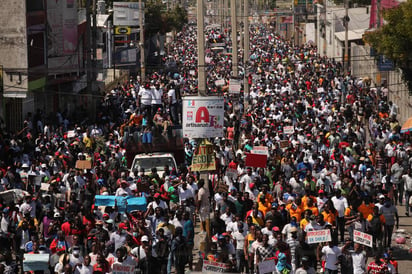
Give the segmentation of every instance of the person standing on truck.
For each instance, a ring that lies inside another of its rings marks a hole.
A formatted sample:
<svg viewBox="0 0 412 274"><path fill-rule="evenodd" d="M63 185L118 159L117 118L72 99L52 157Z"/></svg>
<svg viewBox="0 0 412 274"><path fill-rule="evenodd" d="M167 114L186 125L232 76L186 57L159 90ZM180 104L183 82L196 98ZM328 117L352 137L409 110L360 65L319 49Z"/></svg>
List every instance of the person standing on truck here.
<svg viewBox="0 0 412 274"><path fill-rule="evenodd" d="M138 107L140 107L140 111L141 111L148 122L150 123L151 119L151 107L153 96L152 90L150 88L150 84L146 82L145 86L140 88L138 95Z"/></svg>
<svg viewBox="0 0 412 274"><path fill-rule="evenodd" d="M163 107L162 101L163 95L163 90L161 87L159 82L155 82L155 83L151 90L152 92L151 111L151 117L152 119L159 110L161 114Z"/></svg>
<svg viewBox="0 0 412 274"><path fill-rule="evenodd" d="M178 112L178 108L176 92L174 83L172 83L169 85L168 98L168 103L170 111L171 117L173 124L177 124L179 123Z"/></svg>

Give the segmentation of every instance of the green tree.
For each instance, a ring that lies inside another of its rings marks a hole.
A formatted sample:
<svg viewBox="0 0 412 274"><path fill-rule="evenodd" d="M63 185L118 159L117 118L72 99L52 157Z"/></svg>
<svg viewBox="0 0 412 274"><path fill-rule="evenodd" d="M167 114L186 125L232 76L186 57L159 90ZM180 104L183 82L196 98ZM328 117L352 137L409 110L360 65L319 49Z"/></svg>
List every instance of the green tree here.
<svg viewBox="0 0 412 274"><path fill-rule="evenodd" d="M368 43L376 50L378 54L383 55L392 60L395 64L401 70L404 81L407 83L409 90L412 90L412 52L410 48L412 44L412 28L410 27L412 24L412 1L408 0L407 2L401 3L398 7L386 10L384 10L383 14L386 24L374 31L366 33L364 39Z"/></svg>

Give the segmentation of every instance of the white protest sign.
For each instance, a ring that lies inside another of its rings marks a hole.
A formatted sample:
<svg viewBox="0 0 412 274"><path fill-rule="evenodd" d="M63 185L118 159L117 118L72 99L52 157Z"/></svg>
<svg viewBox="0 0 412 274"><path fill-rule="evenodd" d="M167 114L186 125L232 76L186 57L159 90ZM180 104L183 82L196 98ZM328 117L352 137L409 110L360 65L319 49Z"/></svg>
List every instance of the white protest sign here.
<svg viewBox="0 0 412 274"><path fill-rule="evenodd" d="M251 153L256 154L265 155L269 156L268 147L262 146L254 146L251 151Z"/></svg>
<svg viewBox="0 0 412 274"><path fill-rule="evenodd" d="M216 80L215 83L216 86L224 86L225 84L225 80L223 79L218 79L220 80Z"/></svg>
<svg viewBox="0 0 412 274"><path fill-rule="evenodd" d="M227 272L230 270L230 266L229 264L221 263L205 260L203 262L202 272L211 273L222 273Z"/></svg>
<svg viewBox="0 0 412 274"><path fill-rule="evenodd" d="M114 263L112 266L112 273L115 274L134 274L135 272L135 266L129 265L124 265L120 263Z"/></svg>
<svg viewBox="0 0 412 274"><path fill-rule="evenodd" d="M241 90L241 84L240 80L236 79L231 79L229 85L229 93L234 94L239 94Z"/></svg>
<svg viewBox="0 0 412 274"><path fill-rule="evenodd" d="M357 243L365 245L371 247L373 247L373 236L369 234L361 232L362 231L354 230L353 233L353 238L355 243Z"/></svg>
<svg viewBox="0 0 412 274"><path fill-rule="evenodd" d="M307 243L310 244L325 242L327 242L331 241L331 234L329 229L323 229L325 230L320 230L308 231L307 234Z"/></svg>
<svg viewBox="0 0 412 274"><path fill-rule="evenodd" d="M238 175L237 169L227 168L226 171L226 175L230 178L236 179Z"/></svg>
<svg viewBox="0 0 412 274"><path fill-rule="evenodd" d="M294 133L294 127L292 126L284 126L283 129L284 134L291 135Z"/></svg>
<svg viewBox="0 0 412 274"><path fill-rule="evenodd" d="M74 130L69 130L67 133L67 138L72 138L76 136L76 134Z"/></svg>
<svg viewBox="0 0 412 274"><path fill-rule="evenodd" d="M270 273L274 272L276 269L276 265L274 260L266 260L268 261L264 261L260 263L259 264L259 274L263 274Z"/></svg>
<svg viewBox="0 0 412 274"><path fill-rule="evenodd" d="M223 98L214 96L202 97L186 96L183 100L183 138L210 138L223 137L224 135L223 131L224 113L224 102Z"/></svg>

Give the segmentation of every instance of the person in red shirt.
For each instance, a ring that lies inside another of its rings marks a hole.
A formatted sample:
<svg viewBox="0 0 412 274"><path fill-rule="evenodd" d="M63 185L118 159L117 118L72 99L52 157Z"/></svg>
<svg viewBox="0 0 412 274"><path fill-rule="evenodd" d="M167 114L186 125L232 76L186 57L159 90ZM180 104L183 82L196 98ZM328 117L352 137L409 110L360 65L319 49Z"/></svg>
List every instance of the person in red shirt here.
<svg viewBox="0 0 412 274"><path fill-rule="evenodd" d="M386 263L381 261L381 255L377 252L374 257L374 261L370 262L367 267L367 273L370 274L381 274L388 273L385 271L388 271L388 267Z"/></svg>

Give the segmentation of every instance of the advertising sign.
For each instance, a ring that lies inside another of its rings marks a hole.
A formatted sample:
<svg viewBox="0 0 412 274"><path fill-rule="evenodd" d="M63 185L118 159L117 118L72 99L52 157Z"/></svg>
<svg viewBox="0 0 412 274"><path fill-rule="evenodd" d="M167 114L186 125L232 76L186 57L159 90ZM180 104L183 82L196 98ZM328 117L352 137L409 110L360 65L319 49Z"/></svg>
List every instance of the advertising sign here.
<svg viewBox="0 0 412 274"><path fill-rule="evenodd" d="M49 69L53 69L57 68L65 72L71 72L66 69L78 69L78 58L73 58L73 56L77 54L78 40L78 25L77 2L74 0L61 0L57 1L53 0L47 0L47 43L48 65ZM51 70L50 74L55 72L55 70Z"/></svg>
<svg viewBox="0 0 412 274"><path fill-rule="evenodd" d="M139 20L140 10L139 3L137 2L114 2L113 5L114 15L113 13L114 19L114 25L117 26L139 26ZM144 10L144 5L142 2L142 7Z"/></svg>
<svg viewBox="0 0 412 274"><path fill-rule="evenodd" d="M183 137L188 138L208 138L223 137L224 135L223 131L224 109L224 102L223 98L217 97L198 97L191 96L183 98Z"/></svg>
<svg viewBox="0 0 412 274"><path fill-rule="evenodd" d="M192 160L191 170L194 171L203 171L216 170L216 166L215 155L214 151L213 146L209 141L203 140L196 149L193 155Z"/></svg>
<svg viewBox="0 0 412 274"><path fill-rule="evenodd" d="M308 231L307 234L307 243L310 244L318 243L327 242L331 241L331 234L329 229L323 229L325 230L320 230Z"/></svg>
<svg viewBox="0 0 412 274"><path fill-rule="evenodd" d="M230 270L230 266L229 264L221 263L205 260L203 262L202 272L213 273L224 273L229 271Z"/></svg>
<svg viewBox="0 0 412 274"><path fill-rule="evenodd" d="M355 243L357 243L365 245L371 247L373 247L373 236L369 234L361 232L357 230L354 230L353 233L353 238Z"/></svg>
<svg viewBox="0 0 412 274"><path fill-rule="evenodd" d="M124 26L126 27L115 27L115 34L118 35L130 35L131 33L131 28L129 27Z"/></svg>

